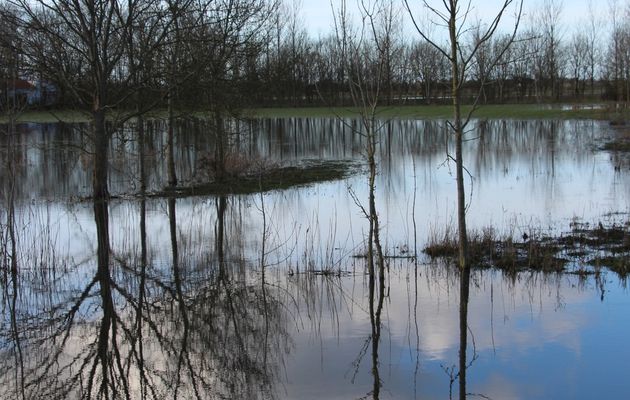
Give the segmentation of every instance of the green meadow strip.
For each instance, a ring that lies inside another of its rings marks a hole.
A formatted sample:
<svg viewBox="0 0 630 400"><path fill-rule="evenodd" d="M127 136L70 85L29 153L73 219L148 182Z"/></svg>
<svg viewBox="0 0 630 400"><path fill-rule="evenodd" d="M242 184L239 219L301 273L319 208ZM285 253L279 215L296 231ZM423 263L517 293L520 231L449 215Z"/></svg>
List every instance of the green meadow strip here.
<svg viewBox="0 0 630 400"><path fill-rule="evenodd" d="M482 105L474 113L474 118L489 119L583 119L608 120L630 119L630 116L612 112L604 105L599 107L585 106L577 104L553 105L527 104L508 104L504 105ZM361 109L354 107L280 107L276 108L262 108L246 109L243 113L244 117L261 118L333 118L337 117L350 118L359 116ZM378 117L385 119L449 119L452 115L452 105L426 105L424 106L404 106L382 107L377 110ZM16 119L18 123L44 123L65 122L70 123L87 122L91 119L89 113L76 110L54 110L50 111L26 111L19 114ZM163 118L166 114L158 109L144 116L148 119ZM206 111L196 110L184 114L201 118L211 114ZM6 123L10 118L6 115L0 115L0 123ZM469 112L470 106L464 108L464 112Z"/></svg>

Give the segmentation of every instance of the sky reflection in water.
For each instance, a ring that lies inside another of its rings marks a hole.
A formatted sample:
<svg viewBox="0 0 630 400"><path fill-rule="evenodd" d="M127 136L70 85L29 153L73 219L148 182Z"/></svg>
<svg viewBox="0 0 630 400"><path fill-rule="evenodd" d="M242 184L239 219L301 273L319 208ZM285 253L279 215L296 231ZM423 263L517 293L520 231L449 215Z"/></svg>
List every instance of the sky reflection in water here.
<svg viewBox="0 0 630 400"><path fill-rule="evenodd" d="M180 382L186 396L194 396L194 380L206 376L208 385L200 384L202 398L222 395L309 399L370 397L374 386L369 345L370 334L369 295L363 260L351 256L363 253L367 224L349 191L361 201L367 201L366 177L361 173L345 180L253 195L224 198L198 197L175 200L176 218L172 220L166 200L119 199L109 203L109 232L114 300L120 325L130 327L140 314L147 348L144 355L154 366L158 393L172 395L167 382ZM472 274L468 321L470 330L468 390L495 399L620 398L630 392L622 371L630 352L624 336L630 327L629 298L624 282L609 271L596 278L525 273L510 278L489 270ZM90 169L77 147L86 141L79 131L50 126L21 126L17 152L16 217L21 272L13 289L6 274L1 287L4 308L0 342L5 361L0 369L5 396L17 387L18 349L24 353L28 370L37 376L37 352L47 348L49 333L64 326L46 318L71 304L93 280L96 271L97 231L91 202L67 202L68 197L89 195ZM628 169L614 170L623 160L595 149L609 133L607 126L591 121L478 122L466 145L465 161L472 177L469 218L472 230L492 226L502 233L566 231L574 218L593 223L612 218L605 213L628 210ZM428 265L424 256L415 263L411 260L390 260L379 350L380 398L444 399L450 394L448 368L457 364L459 337L459 297L457 273L444 265ZM380 131L377 201L385 253L399 256L403 247L421 249L432 235L439 234L455 221L455 184L447 158L449 145L442 121L392 121ZM243 154L289 163L307 159L360 159L364 139L335 120L282 119L255 121L240 127L241 135L233 140ZM137 147L131 137L117 135L112 146L112 192L122 194L137 193ZM194 179L199 159L213 147L202 127L182 124L177 155L182 180ZM64 366L97 331L103 312L96 288L82 306L60 364ZM156 124L151 131L149 189L159 188L165 179L163 128ZM141 363L129 362L132 397L150 397L138 380ZM189 354L200 375L164 366L178 359L177 354ZM120 337L122 352L138 347L138 337L128 332ZM332 267L345 273L341 277L299 273ZM140 261L142 221L146 221L146 266ZM174 271L171 223L175 224L178 266ZM30 393L37 393L48 380L28 381ZM150 321L157 321L162 338L157 342ZM54 381L62 389L67 376L62 372ZM265 229L265 272L260 268ZM22 326L16 339L12 314ZM140 313L138 306L141 297L150 305ZM73 387L69 397L79 396L82 389ZM181 332L182 317L190 327Z"/></svg>

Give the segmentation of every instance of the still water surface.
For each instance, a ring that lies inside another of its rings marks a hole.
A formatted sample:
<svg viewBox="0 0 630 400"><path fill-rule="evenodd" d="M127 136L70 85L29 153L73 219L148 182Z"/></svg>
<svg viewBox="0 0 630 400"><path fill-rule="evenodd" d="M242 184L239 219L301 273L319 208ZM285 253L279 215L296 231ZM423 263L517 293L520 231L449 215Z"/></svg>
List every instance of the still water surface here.
<svg viewBox="0 0 630 400"><path fill-rule="evenodd" d="M404 258L455 224L454 165L447 160L451 145L444 121L391 121L379 131L379 170L376 195L384 252L390 257L383 287L375 290L366 273L364 254L368 224L361 211L368 198L367 177L362 171L346 179L254 195L193 197L179 199L139 198L139 147L132 127L115 135L111 149L110 191L120 197L103 206L79 200L90 193L89 141L82 126L22 125L12 139L3 138L2 158L13 166L2 171L2 323L0 327L0 398L69 398L92 397L140 398L441 399L457 396L460 291L458 272L443 262L432 262L424 256ZM629 358L630 298L625 281L610 271L586 278L568 274L521 273L513 276L487 269L473 273L469 300L467 392L495 399L626 398L630 393L624 366ZM585 121L477 121L465 146L469 196L469 226L476 231L491 226L501 234L564 233L572 222L622 221L630 206L628 164L616 155L596 150L611 133L606 125ZM357 122L313 119L275 119L236 123L230 141L237 154L288 164L311 160L363 160L364 138L356 132ZM177 167L182 182L200 180L201 166L215 144L201 122L192 122L178 126ZM147 181L149 190L160 189L166 180L164 128L158 124L148 126Z"/></svg>

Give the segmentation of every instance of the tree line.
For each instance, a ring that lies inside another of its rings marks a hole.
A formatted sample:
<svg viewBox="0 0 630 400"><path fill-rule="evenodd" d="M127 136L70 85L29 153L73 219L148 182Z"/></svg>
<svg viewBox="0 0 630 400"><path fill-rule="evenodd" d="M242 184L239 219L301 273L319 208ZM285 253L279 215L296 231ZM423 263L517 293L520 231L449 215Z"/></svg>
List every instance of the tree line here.
<svg viewBox="0 0 630 400"><path fill-rule="evenodd" d="M140 105L139 109L170 105L175 108L324 105L346 105L351 103L347 49L355 47L364 27L344 9L331 7L332 22L329 33L316 36L307 30L304 22L309 16L302 13L299 2L272 0L192 0L74 1L62 0L51 3L46 1L3 0L1 4L0 77L5 97L12 82L19 78L52 82L59 88L58 106L102 105L127 109ZM630 30L628 7L614 1L608 4L609 11L598 14L592 6L577 26L562 25L563 5L560 0L542 0L531 4L524 27L509 50L501 55L497 68L489 69L487 63L502 50L512 34L499 32L480 47L466 80L463 99L474 96L483 83L483 102L532 102L588 99L625 101L630 98ZM383 50L366 43L364 52L385 52L381 100L383 104L424 104L450 102L449 86L451 71L435 47L416 35L406 33L410 24L402 4L393 3L387 7L386 23L380 24ZM464 46L475 47L484 28L480 25L467 31ZM447 47L447 39L431 38Z"/></svg>

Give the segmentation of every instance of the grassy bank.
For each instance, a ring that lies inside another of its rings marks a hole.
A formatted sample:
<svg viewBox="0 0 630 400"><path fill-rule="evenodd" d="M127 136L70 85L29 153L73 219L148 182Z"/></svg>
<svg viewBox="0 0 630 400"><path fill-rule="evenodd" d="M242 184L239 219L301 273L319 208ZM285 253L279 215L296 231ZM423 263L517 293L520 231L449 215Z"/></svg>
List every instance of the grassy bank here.
<svg viewBox="0 0 630 400"><path fill-rule="evenodd" d="M552 105L536 104L507 104L503 105L484 105L475 112L475 118L494 119L587 119L608 120L621 118L618 114L612 115L606 107L596 108L577 105L566 105L556 104ZM249 117L260 118L299 117L325 118L344 117L356 117L359 113L359 108L333 107L304 107L302 108L259 108L246 110L244 114ZM452 108L448 105L431 105L429 106L407 106L383 107L378 110L378 114L381 118L408 119L443 119L452 117ZM42 123L57 122L84 122L89 121L89 114L81 111L65 110L58 110L54 111L29 111L19 114L17 121L22 122ZM167 113L154 110L148 118L164 118ZM203 117L204 111L191 112L192 115ZM9 119L5 116L0 116L0 123L6 123Z"/></svg>
<svg viewBox="0 0 630 400"><path fill-rule="evenodd" d="M491 119L594 119L607 120L611 118L611 114L603 107L599 108L587 107L579 105L552 105L530 104L508 104L504 105L485 105L476 110L474 116L478 118ZM344 108L340 107L332 108L317 107L319 108L262 108L251 110L253 116L264 118L269 117L349 117L358 116L359 108ZM444 119L452 117L452 107L448 105L432 105L430 106L407 106L383 107L378 110L378 115L383 118L414 119ZM470 106L464 108L464 112L469 112Z"/></svg>
<svg viewBox="0 0 630 400"><path fill-rule="evenodd" d="M59 122L74 123L87 122L91 119L89 113L76 110L53 110L49 111L25 111L18 114L15 120L19 123L52 123ZM8 116L0 114L0 123L6 124L9 120Z"/></svg>

